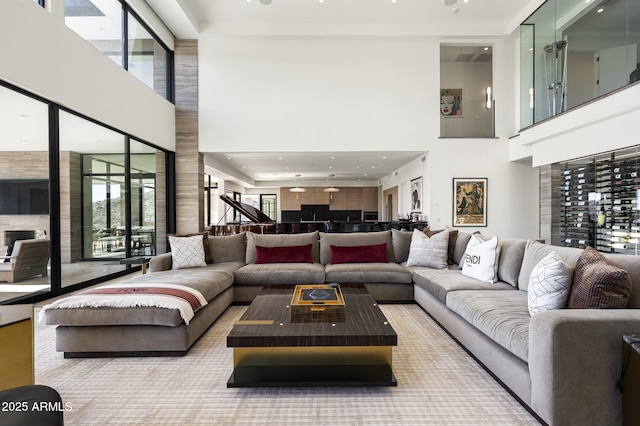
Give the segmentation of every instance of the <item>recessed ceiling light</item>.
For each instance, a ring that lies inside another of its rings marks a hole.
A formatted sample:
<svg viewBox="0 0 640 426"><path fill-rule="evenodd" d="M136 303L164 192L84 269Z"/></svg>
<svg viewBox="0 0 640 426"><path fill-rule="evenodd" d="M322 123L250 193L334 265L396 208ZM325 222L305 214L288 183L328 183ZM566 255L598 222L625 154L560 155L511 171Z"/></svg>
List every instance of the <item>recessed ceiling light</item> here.
<svg viewBox="0 0 640 426"><path fill-rule="evenodd" d="M446 6L450 6L454 5L457 1L458 0L445 0L444 3Z"/></svg>
<svg viewBox="0 0 640 426"><path fill-rule="evenodd" d="M388 158L385 156L383 156L382 159L385 160Z"/></svg>
<svg viewBox="0 0 640 426"><path fill-rule="evenodd" d="M488 51L489 49L489 47L484 47L484 51Z"/></svg>
<svg viewBox="0 0 640 426"><path fill-rule="evenodd" d="M459 9L457 8L453 8L452 10L451 8L451 13L453 14L457 14L459 11Z"/></svg>
<svg viewBox="0 0 640 426"><path fill-rule="evenodd" d="M597 13L600 13L604 11L604 8L601 8L597 10Z"/></svg>
<svg viewBox="0 0 640 426"><path fill-rule="evenodd" d="M333 156L332 155L331 160L335 160L336 158L337 157Z"/></svg>
<svg viewBox="0 0 640 426"><path fill-rule="evenodd" d="M280 160L281 160L284 158L281 156L277 158Z"/></svg>

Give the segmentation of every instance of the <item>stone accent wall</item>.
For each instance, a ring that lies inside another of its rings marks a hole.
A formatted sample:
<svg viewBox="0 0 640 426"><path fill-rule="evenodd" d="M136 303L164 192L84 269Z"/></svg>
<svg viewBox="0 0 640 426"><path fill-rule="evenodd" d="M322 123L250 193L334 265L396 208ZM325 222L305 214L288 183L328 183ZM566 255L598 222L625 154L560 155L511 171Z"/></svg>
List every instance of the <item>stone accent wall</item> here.
<svg viewBox="0 0 640 426"><path fill-rule="evenodd" d="M176 183L176 232L181 233L197 232L204 228L204 162L203 155L199 152L198 135L198 53L197 40L176 40L174 48L175 76L176 135L176 153L175 157Z"/></svg>
<svg viewBox="0 0 640 426"><path fill-rule="evenodd" d="M48 151L4 151L0 153L0 179L14 179L18 178L31 179L49 179L49 158ZM4 230L43 230L50 236L50 220L49 215L0 215L0 255L5 255Z"/></svg>

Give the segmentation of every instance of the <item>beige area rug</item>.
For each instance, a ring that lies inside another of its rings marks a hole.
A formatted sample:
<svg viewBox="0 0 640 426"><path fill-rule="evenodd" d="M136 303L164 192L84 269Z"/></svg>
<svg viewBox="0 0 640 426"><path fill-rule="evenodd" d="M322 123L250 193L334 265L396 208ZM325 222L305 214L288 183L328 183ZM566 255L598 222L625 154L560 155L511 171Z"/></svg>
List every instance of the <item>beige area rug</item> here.
<svg viewBox="0 0 640 426"><path fill-rule="evenodd" d="M398 334L398 347L393 349L394 371L398 381L397 388L261 388L227 389L226 383L232 371L232 350L226 347L226 335L246 308L241 306L231 306L184 357L150 358L65 359L55 351L54 326L36 325L36 383L53 386L72 407L65 414L65 425L115 424L182 425L192 424L223 425L275 424L320 425L533 425L539 424L527 411L416 305L382 305L382 309Z"/></svg>

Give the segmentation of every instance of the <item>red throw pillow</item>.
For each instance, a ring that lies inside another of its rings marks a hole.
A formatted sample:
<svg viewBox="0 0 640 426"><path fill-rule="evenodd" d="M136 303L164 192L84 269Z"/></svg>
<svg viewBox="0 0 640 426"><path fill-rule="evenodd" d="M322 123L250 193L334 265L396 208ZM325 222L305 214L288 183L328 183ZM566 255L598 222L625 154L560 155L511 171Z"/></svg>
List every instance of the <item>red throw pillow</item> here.
<svg viewBox="0 0 640 426"><path fill-rule="evenodd" d="M313 263L312 256L312 244L297 246L284 246L270 247L256 246L256 264L277 263Z"/></svg>
<svg viewBox="0 0 640 426"><path fill-rule="evenodd" d="M381 243L383 244L360 246L330 246L331 252L331 264L348 263L357 263L388 262L386 243Z"/></svg>

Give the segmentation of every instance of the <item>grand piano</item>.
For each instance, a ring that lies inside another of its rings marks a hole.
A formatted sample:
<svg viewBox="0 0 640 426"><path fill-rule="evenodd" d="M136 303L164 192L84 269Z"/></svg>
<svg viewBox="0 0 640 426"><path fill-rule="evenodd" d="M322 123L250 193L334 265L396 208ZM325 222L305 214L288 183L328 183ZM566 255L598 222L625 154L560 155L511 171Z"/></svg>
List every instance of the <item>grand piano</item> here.
<svg viewBox="0 0 640 426"><path fill-rule="evenodd" d="M219 197L232 208L251 221L252 223L248 224L244 224L212 225L209 232L213 235L230 235L240 233L245 231L249 231L257 233L275 233L275 221L263 212L248 204L237 201L226 195L220 195Z"/></svg>

